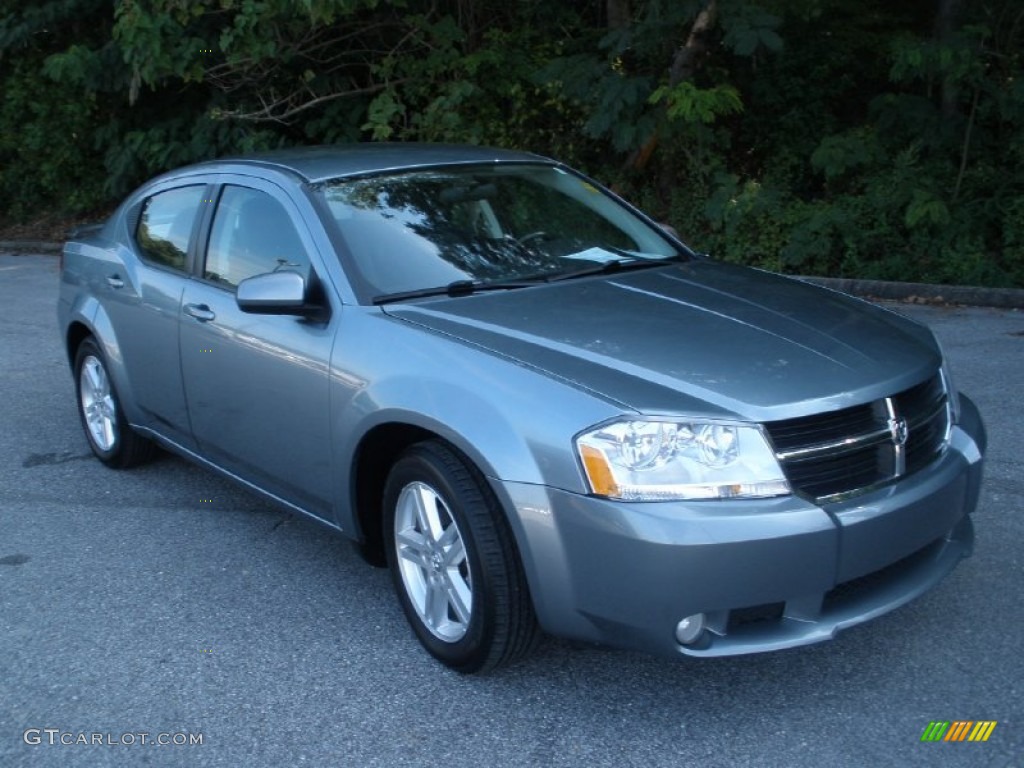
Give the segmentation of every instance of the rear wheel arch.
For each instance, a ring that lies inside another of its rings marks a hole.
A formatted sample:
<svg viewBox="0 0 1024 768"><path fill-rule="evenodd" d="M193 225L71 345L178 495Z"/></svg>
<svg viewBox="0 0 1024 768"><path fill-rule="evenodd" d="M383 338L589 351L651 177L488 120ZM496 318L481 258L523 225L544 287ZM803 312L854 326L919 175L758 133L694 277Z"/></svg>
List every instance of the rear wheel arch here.
<svg viewBox="0 0 1024 768"><path fill-rule="evenodd" d="M106 355L97 338L87 333L75 346L75 354L72 366L75 382L76 401L85 436L95 456L109 467L124 469L148 462L154 455L155 445L132 428L125 416L116 384L112 377Z"/></svg>
<svg viewBox="0 0 1024 768"><path fill-rule="evenodd" d="M144 423L145 419L137 407L134 389L119 343L119 335L103 306L92 299L69 318L65 341L70 367L74 370L79 348L85 340L92 339L104 355L109 374L117 390L122 405L131 423Z"/></svg>

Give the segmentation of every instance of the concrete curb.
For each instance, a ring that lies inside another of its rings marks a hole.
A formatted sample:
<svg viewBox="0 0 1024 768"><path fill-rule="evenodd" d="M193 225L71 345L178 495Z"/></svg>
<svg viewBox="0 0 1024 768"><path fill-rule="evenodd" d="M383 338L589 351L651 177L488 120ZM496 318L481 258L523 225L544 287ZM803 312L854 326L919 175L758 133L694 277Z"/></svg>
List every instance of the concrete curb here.
<svg viewBox="0 0 1024 768"><path fill-rule="evenodd" d="M797 276L801 280L857 296L925 304L954 304L972 306L1022 309L1024 305L1024 290L1018 289L945 285L807 276Z"/></svg>
<svg viewBox="0 0 1024 768"><path fill-rule="evenodd" d="M927 304L954 304L971 306L1024 309L1024 289L993 288L969 286L961 286L809 276L793 276L798 279L811 283L861 297ZM28 255L39 254L59 254L64 246L60 243L37 241L0 241L0 252Z"/></svg>
<svg viewBox="0 0 1024 768"><path fill-rule="evenodd" d="M17 240L15 241L0 241L0 252L12 253L26 255L30 255L42 253L48 254L59 253L63 250L63 244L43 241L25 241Z"/></svg>

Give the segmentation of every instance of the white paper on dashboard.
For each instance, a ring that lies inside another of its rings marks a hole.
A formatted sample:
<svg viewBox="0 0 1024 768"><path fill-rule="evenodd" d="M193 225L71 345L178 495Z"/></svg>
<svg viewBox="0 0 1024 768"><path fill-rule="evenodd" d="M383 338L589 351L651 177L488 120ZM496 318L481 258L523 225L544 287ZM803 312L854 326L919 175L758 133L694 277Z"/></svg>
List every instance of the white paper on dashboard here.
<svg viewBox="0 0 1024 768"><path fill-rule="evenodd" d="M592 261L600 263L606 263L619 260L623 258L620 254L613 253L597 247L592 247L576 253L563 255L562 258Z"/></svg>

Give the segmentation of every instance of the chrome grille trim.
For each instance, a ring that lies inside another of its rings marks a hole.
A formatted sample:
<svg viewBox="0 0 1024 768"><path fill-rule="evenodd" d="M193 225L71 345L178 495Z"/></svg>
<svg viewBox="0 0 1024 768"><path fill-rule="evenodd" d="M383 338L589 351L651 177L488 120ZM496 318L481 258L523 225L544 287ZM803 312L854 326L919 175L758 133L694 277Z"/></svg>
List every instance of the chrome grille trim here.
<svg viewBox="0 0 1024 768"><path fill-rule="evenodd" d="M937 371L931 378L891 396L848 408L799 418L767 423L765 427L772 441L776 456L793 489L802 495L821 501L834 501L856 495L889 484L920 470L940 457L947 446L951 427L949 397L944 379Z"/></svg>
<svg viewBox="0 0 1024 768"><path fill-rule="evenodd" d="M878 443L889 439L890 433L888 427L882 427L871 432L855 435L841 440L816 444L803 448L777 452L776 457L781 461L797 461L814 458L824 455L839 455L860 449L866 444Z"/></svg>
<svg viewBox="0 0 1024 768"><path fill-rule="evenodd" d="M915 427L920 427L931 422L937 417L941 415L949 408L945 398L935 404L932 410L926 414L919 415L912 419L908 419L908 426L912 428Z"/></svg>

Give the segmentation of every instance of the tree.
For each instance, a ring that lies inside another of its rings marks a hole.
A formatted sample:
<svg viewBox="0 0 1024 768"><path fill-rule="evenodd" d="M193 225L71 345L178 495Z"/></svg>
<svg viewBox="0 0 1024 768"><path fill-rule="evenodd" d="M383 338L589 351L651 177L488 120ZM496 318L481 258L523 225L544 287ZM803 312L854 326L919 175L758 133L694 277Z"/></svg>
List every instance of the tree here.
<svg viewBox="0 0 1024 768"><path fill-rule="evenodd" d="M967 3L960 0L622 0L564 2L485 0L47 0L28 7L20 0L0 0L0 209L9 220L43 210L81 211L108 206L134 185L160 171L207 157L298 144L377 140L461 141L527 148L557 156L597 176L681 231L695 246L725 259L784 270L873 277L1024 285L1024 10L1020 0Z"/></svg>

